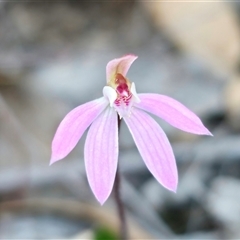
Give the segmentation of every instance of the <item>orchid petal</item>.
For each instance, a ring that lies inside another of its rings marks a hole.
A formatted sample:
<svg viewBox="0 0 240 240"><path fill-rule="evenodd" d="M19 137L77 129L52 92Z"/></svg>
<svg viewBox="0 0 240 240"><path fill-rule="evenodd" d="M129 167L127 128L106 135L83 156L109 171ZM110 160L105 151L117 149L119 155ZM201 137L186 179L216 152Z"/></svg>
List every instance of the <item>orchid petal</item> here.
<svg viewBox="0 0 240 240"><path fill-rule="evenodd" d="M136 107L144 110L156 115L175 127L187 132L203 135L213 135L209 131L203 124L199 118L191 111L179 102L167 96L156 94L138 94L141 101L140 103L135 104Z"/></svg>
<svg viewBox="0 0 240 240"><path fill-rule="evenodd" d="M127 76L126 75L131 65L138 57L134 55L130 54L128 55L126 55L120 58L114 59L109 62L108 63L106 67L106 73L107 83L109 83L113 77L114 77L116 73L119 73L123 75L123 76Z"/></svg>
<svg viewBox="0 0 240 240"><path fill-rule="evenodd" d="M86 139L84 152L85 158L85 163L88 180L91 188L95 196L100 203L103 204L109 196L113 187L115 177L117 168L118 152L118 135L117 118L117 114L113 108L108 107L92 124L90 128Z"/></svg>
<svg viewBox="0 0 240 240"><path fill-rule="evenodd" d="M143 111L133 107L132 111L132 115L129 117L123 117L132 135L138 149L146 165L155 178L166 188L170 190L175 192L177 187L178 180L178 176L176 164L174 155L170 144L165 133L153 118Z"/></svg>
<svg viewBox="0 0 240 240"><path fill-rule="evenodd" d="M92 101L84 104L77 107L68 113L62 121L59 126L54 137L52 144L52 155L50 165L68 155L76 145L79 140L82 136L84 132L95 119L106 107L108 103L104 97Z"/></svg>

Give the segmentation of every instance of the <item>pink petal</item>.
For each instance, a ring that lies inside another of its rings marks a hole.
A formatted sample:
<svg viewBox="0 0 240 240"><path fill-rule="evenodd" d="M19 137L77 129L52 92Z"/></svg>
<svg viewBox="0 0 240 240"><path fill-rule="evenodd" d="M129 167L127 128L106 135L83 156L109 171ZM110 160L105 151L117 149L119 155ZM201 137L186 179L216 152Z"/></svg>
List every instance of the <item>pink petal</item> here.
<svg viewBox="0 0 240 240"><path fill-rule="evenodd" d="M116 73L119 73L123 75L123 76L127 76L126 75L131 65L138 57L132 54L128 54L130 55L126 55L120 58L114 59L109 62L108 63L106 67L106 71L107 83L111 80L111 78L115 76Z"/></svg>
<svg viewBox="0 0 240 240"><path fill-rule="evenodd" d="M91 188L94 194L98 201L102 204L106 201L110 194L112 190L116 173L118 156L118 137L117 118L117 114L114 108L109 107L93 122L90 128L86 139L84 152L85 158L85 163L88 180Z"/></svg>
<svg viewBox="0 0 240 240"><path fill-rule="evenodd" d="M134 105L139 108L149 112L156 115L175 127L187 132L203 135L213 135L209 131L203 124L199 118L191 111L179 102L167 96L156 94L138 94L141 102Z"/></svg>
<svg viewBox="0 0 240 240"><path fill-rule="evenodd" d="M107 107L108 101L103 97L93 101L83 104L69 112L62 121L59 126L54 137L52 144L52 155L50 165L68 155L70 151L74 148L84 132L99 114Z"/></svg>
<svg viewBox="0 0 240 240"><path fill-rule="evenodd" d="M132 108L132 113L130 117L123 117L131 133L139 151L146 165L155 178L165 187L170 190L175 192L177 187L178 180L178 176L176 164L174 155L170 144L168 140L166 135L156 121L150 117L147 113L136 108Z"/></svg>

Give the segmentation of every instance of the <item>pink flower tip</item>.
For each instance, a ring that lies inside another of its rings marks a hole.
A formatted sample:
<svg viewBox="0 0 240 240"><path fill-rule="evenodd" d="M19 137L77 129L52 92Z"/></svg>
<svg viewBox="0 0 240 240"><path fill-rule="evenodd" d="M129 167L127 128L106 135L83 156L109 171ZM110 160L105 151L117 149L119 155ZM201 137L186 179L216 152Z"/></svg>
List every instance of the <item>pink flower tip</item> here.
<svg viewBox="0 0 240 240"><path fill-rule="evenodd" d="M60 159L53 156L52 156L50 160L49 166L50 166L59 160L60 160Z"/></svg>
<svg viewBox="0 0 240 240"><path fill-rule="evenodd" d="M204 129L200 132L199 131L199 135L204 135L213 136L213 134L204 126L203 125Z"/></svg>
<svg viewBox="0 0 240 240"><path fill-rule="evenodd" d="M51 166L55 161L51 159L50 160L49 166Z"/></svg>
<svg viewBox="0 0 240 240"><path fill-rule="evenodd" d="M106 202L110 194L106 194L105 192L100 192L102 193L94 191L94 194L99 203L102 205Z"/></svg>
<svg viewBox="0 0 240 240"><path fill-rule="evenodd" d="M98 200L101 206L103 206L103 204L104 204L106 200L101 200L103 201Z"/></svg>
<svg viewBox="0 0 240 240"><path fill-rule="evenodd" d="M176 188L172 189L168 189L171 191L176 194L177 192L177 185Z"/></svg>
<svg viewBox="0 0 240 240"><path fill-rule="evenodd" d="M123 55L122 57L130 56L138 58L138 56L134 54L130 53Z"/></svg>
<svg viewBox="0 0 240 240"><path fill-rule="evenodd" d="M177 177L173 182L168 184L169 185L163 184L164 187L170 191L174 192L175 194L177 192L178 182Z"/></svg>
<svg viewBox="0 0 240 240"><path fill-rule="evenodd" d="M208 129L206 135L212 136L213 137L214 136Z"/></svg>

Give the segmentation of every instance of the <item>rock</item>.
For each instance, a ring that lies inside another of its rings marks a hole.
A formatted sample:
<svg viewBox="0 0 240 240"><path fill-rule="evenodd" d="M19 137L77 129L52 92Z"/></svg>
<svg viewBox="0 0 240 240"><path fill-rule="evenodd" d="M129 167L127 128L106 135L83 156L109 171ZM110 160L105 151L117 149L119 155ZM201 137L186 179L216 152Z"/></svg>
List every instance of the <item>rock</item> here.
<svg viewBox="0 0 240 240"><path fill-rule="evenodd" d="M80 228L85 228L80 225L85 225L79 223L72 219L65 219L64 217L43 215L37 216L33 214L29 213L28 214L20 214L17 216L13 214L2 214L0 222L1 226L0 237L4 239L43 239L64 238L66 239L79 231Z"/></svg>
<svg viewBox="0 0 240 240"><path fill-rule="evenodd" d="M203 231L198 231L200 232L196 232L187 234L182 234L182 235L178 237L178 239L191 240L201 240L199 239L203 240L205 239L208 240L213 239L215 240L222 239L222 237L221 233L220 233L216 231L207 232Z"/></svg>
<svg viewBox="0 0 240 240"><path fill-rule="evenodd" d="M153 207L157 210L162 210L167 202L173 202L174 194L170 192L163 188L157 180L153 178L152 178L146 182L141 188L141 191L144 196Z"/></svg>
<svg viewBox="0 0 240 240"><path fill-rule="evenodd" d="M240 50L240 33L236 17L231 5L224 2L173 2L143 2L142 3L150 15L157 28L161 31L165 31L175 44L189 53L194 55L211 66L215 71L231 74L236 70L239 58Z"/></svg>
<svg viewBox="0 0 240 240"><path fill-rule="evenodd" d="M105 72L105 68L107 61L103 62L100 58L100 56L92 56L91 54L87 56L72 57L71 61L56 61L53 63L46 66L40 67L35 71L30 73L25 81L25 85L30 88L34 89L42 94L47 94L50 96L53 94L59 98L69 102L70 104L74 103L79 105L84 102L92 99L97 98L102 96L102 89L106 81Z"/></svg>
<svg viewBox="0 0 240 240"><path fill-rule="evenodd" d="M207 187L204 186L204 174L202 174L202 168L198 165L194 165L188 169L185 173L179 172L179 184L177 190L177 194L171 193L173 192L168 191L159 184L156 179L152 178L145 183L142 187L141 190L148 201L158 210L162 211L166 205L170 204L175 205L180 205L186 203L190 199L196 199L201 202Z"/></svg>
<svg viewBox="0 0 240 240"><path fill-rule="evenodd" d="M83 231L80 233L76 235L69 239L83 239L94 240L94 231L92 229L88 229L84 231Z"/></svg>
<svg viewBox="0 0 240 240"><path fill-rule="evenodd" d="M191 144L187 143L174 144L173 147L176 157L179 162L189 161L193 161L204 164L212 164L218 162L220 163L233 162L237 163L240 155L240 147L239 149L240 141L240 137L238 136L224 135L226 136L202 137L201 141L196 142Z"/></svg>
<svg viewBox="0 0 240 240"><path fill-rule="evenodd" d="M240 222L239 214L240 210L239 200L240 196L240 181L231 177L217 177L213 182L210 190L207 196L205 206L210 213L219 221L223 224L226 230L226 234L225 239L238 239L240 236L240 232L239 228Z"/></svg>
<svg viewBox="0 0 240 240"><path fill-rule="evenodd" d="M224 97L225 101L225 105L226 109L227 119L231 127L234 131L240 131L240 77L239 75L229 81L228 83L225 90L225 95Z"/></svg>
<svg viewBox="0 0 240 240"><path fill-rule="evenodd" d="M193 199L197 200L201 202L203 197L206 190L206 186L204 185L204 181L206 176L202 173L200 164L196 163L195 164L191 164L184 173L181 172L180 176L178 189L177 194L174 199L176 199L178 204L180 203L187 202L188 199Z"/></svg>

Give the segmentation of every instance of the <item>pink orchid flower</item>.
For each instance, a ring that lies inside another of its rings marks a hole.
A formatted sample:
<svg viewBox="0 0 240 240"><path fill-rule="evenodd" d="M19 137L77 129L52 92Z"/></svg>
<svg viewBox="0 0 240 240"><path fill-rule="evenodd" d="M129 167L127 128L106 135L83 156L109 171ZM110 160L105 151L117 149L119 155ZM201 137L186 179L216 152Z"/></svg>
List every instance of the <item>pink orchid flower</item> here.
<svg viewBox="0 0 240 240"><path fill-rule="evenodd" d="M179 102L169 97L163 95L147 93L143 94L137 94L135 84L127 79L126 75L131 65L138 57L134 55L126 55L108 62L106 69L107 86L103 87L103 97L86 103L77 107L67 114L60 124L57 130L52 143L52 156L50 164L66 157L69 153L76 145L86 129L90 126L86 139L84 152L86 171L89 184L97 200L102 204L106 201L112 190L118 163L119 142L118 141L118 116L124 120L148 169L159 182L166 188L172 191L176 192L178 180L178 176L175 158L170 144L166 135L162 129L152 117L145 112L156 115L175 127L190 133L199 134L212 135L198 117Z"/></svg>

